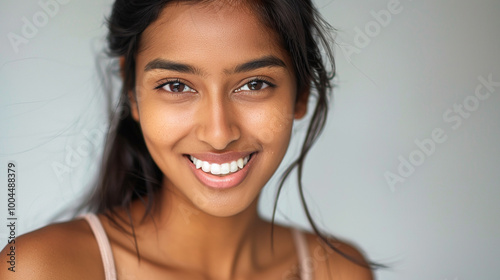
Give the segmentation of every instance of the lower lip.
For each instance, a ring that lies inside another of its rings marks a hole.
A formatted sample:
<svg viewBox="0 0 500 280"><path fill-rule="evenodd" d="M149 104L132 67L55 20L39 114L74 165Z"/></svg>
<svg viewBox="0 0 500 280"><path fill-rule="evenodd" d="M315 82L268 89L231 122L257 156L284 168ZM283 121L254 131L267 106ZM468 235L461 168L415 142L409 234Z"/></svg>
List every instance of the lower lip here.
<svg viewBox="0 0 500 280"><path fill-rule="evenodd" d="M250 158L247 164L240 170L234 173L229 174L224 176L219 176L211 174L205 172L200 169L196 169L196 166L190 161L188 157L185 157L188 163L194 174L200 182L209 187L215 189L226 189L234 187L240 184L246 177L256 155L254 152Z"/></svg>

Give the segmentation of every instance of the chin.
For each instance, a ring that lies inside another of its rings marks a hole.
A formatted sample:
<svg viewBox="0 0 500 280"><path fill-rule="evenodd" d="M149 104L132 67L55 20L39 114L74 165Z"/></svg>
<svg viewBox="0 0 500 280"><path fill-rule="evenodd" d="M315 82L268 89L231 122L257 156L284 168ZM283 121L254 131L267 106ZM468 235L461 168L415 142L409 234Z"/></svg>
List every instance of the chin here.
<svg viewBox="0 0 500 280"><path fill-rule="evenodd" d="M246 194L242 197L241 193L237 192L232 194L224 194L218 193L205 195L202 199L199 195L196 199L192 200L195 206L201 211L209 215L216 217L224 218L236 216L241 214L247 211L256 211L257 207L256 206L258 200L258 196L259 192L254 195L250 194ZM248 196L254 196L253 198Z"/></svg>

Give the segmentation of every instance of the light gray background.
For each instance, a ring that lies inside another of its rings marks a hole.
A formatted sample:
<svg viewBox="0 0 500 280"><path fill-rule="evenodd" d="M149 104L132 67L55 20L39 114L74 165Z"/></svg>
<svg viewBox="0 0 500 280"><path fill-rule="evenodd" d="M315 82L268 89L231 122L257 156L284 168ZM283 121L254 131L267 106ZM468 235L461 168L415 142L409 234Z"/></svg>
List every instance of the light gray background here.
<svg viewBox="0 0 500 280"><path fill-rule="evenodd" d="M372 260L389 264L393 269L377 272L378 279L436 279L441 280L498 279L500 262L500 188L500 149L500 86L493 87L491 95L478 103L456 129L442 114L465 101L470 109L481 77L500 83L500 1L489 0L471 1L461 0L419 1L403 0L399 1L317 0L317 4L330 23L338 29L336 53L338 75L331 114L324 134L308 157L304 181L307 199L318 223L324 228L359 245ZM7 220L6 165L13 160L18 164L17 206L18 235L47 224L56 213L76 203L96 171L96 159L101 151L105 119L100 75L96 70L95 62L102 45L104 33L103 17L109 13L110 1L60 1L59 9L16 51L8 38L9 32L22 36L23 16L33 23L33 15L43 24L42 8L37 1L0 1L0 180L0 225ZM385 177L386 172L397 174L401 158L418 160L419 149L414 141L432 137L434 129L441 129L446 136L411 174L391 188ZM308 227L292 179L280 198L278 217L279 222ZM264 216L270 217L274 195L273 180L262 196L261 211ZM373 16L389 6L397 4L397 11L382 27ZM358 29L371 35L369 43L355 40ZM296 124L295 138L303 137L304 122ZM7 228L0 226L0 244L6 244ZM291 145L289 159L297 150L297 141ZM457 113L449 113L457 119Z"/></svg>

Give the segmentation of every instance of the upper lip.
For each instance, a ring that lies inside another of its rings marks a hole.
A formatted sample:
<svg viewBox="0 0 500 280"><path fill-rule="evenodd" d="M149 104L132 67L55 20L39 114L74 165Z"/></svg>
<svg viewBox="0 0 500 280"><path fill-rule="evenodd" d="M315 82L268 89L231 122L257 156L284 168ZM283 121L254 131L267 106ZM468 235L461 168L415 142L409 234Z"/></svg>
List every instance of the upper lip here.
<svg viewBox="0 0 500 280"><path fill-rule="evenodd" d="M208 152L210 153L197 153L187 154L188 156L192 156L200 160L218 164L229 163L233 161L236 161L241 158L248 156L254 152L243 152L229 151L231 152L217 153Z"/></svg>

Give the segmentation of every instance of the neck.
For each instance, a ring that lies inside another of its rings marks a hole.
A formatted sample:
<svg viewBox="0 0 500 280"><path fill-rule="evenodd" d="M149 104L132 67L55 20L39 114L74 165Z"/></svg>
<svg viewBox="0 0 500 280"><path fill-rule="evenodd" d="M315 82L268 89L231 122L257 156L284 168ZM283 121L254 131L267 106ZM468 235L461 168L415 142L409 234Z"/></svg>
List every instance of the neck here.
<svg viewBox="0 0 500 280"><path fill-rule="evenodd" d="M256 266L261 254L256 248L264 248L257 245L267 244L262 240L267 240L269 236L268 225L257 216L257 199L248 207L238 214L228 217L216 217L199 210L191 203L178 194L168 191L161 193L161 207L152 211L152 218L148 217L137 232L142 252L148 248L156 249L150 253L152 259L156 259L155 254L166 265L179 267L188 271L194 271L204 273L218 279L231 279L239 272L250 270Z"/></svg>

